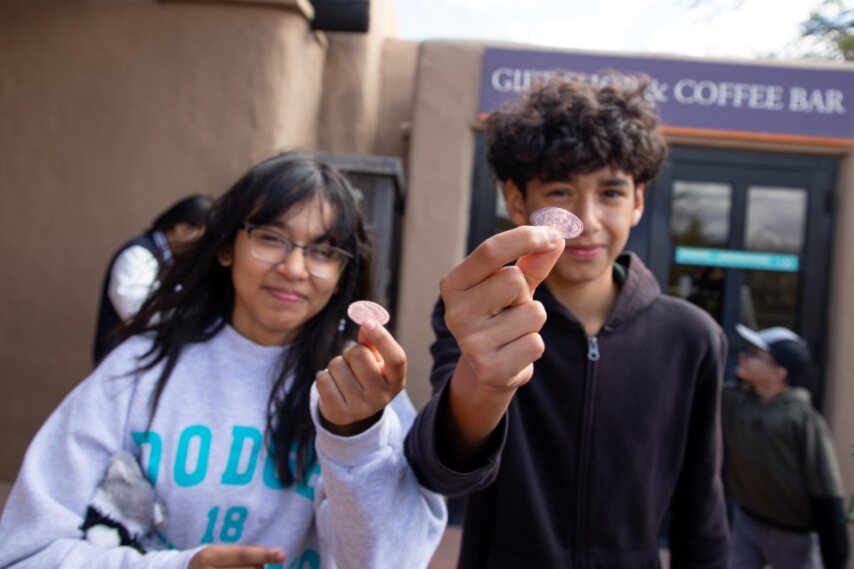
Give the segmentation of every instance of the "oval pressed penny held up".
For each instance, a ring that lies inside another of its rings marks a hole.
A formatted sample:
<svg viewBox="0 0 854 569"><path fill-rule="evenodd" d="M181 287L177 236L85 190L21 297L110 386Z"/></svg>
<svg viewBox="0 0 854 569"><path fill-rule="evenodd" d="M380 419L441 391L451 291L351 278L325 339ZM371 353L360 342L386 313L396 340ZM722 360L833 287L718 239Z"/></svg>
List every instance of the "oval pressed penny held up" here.
<svg viewBox="0 0 854 569"><path fill-rule="evenodd" d="M577 237L583 232L583 224L577 216L565 209L554 207L548 207L535 210L530 217L531 222L535 225L540 226L549 226L559 230L564 239L572 239Z"/></svg>
<svg viewBox="0 0 854 569"><path fill-rule="evenodd" d="M390 318L389 314L380 304L365 300L360 300L350 304L347 311L348 317L360 326L368 319L372 319L382 325L388 324Z"/></svg>

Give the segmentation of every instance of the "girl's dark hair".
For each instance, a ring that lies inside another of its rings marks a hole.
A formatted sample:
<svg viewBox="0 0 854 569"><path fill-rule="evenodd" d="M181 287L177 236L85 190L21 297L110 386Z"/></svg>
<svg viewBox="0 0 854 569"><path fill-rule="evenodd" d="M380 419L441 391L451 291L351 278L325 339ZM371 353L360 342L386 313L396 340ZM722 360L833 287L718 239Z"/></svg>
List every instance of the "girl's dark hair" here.
<svg viewBox="0 0 854 569"><path fill-rule="evenodd" d="M245 223L264 225L273 222L286 212L320 197L334 211L326 237L330 243L353 254L354 258L346 263L337 288L327 305L304 325L298 337L283 352L281 364L270 394L266 435L271 439L280 480L285 485L306 480L316 459L313 451L314 427L310 417L309 392L317 371L326 367L331 359L340 353L346 340L355 337L355 328L346 318L346 308L353 299L371 298L372 245L349 183L338 171L308 154L283 153L254 166L214 203L208 215L203 235L185 250L177 253L173 264L164 270L159 285L124 331L125 337L142 333L153 334L153 346L140 360L138 371L149 370L161 362L165 362L152 398L151 413L152 421L165 386L185 346L211 339L229 322L234 304L231 268L220 265L218 253L232 249L237 234ZM296 452L295 471L288 465L291 451ZM291 375L294 381L286 392L285 382ZM347 327L339 328L343 319Z"/></svg>
<svg viewBox="0 0 854 569"><path fill-rule="evenodd" d="M643 97L649 85L649 78L618 75L611 75L607 85L596 87L580 79L552 79L536 87L520 100L491 114L487 121L487 158L497 177L503 182L511 179L524 194L527 182L534 179L549 182L568 179L577 174L589 173L607 166L616 167L631 176L636 184L646 183L656 175L667 153L665 138L656 128L658 119L654 106Z"/></svg>
<svg viewBox="0 0 854 569"><path fill-rule="evenodd" d="M177 202L157 217L152 224L151 230L166 232L181 223L198 227L204 225L207 214L213 203L213 199L209 196L201 194L197 194L186 197Z"/></svg>

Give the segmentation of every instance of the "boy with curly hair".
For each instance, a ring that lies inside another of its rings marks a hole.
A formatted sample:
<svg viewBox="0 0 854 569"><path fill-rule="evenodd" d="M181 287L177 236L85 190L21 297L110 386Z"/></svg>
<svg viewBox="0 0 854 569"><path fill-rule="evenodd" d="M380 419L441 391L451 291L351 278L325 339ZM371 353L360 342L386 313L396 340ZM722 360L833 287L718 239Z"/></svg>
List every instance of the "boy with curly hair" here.
<svg viewBox="0 0 854 569"><path fill-rule="evenodd" d="M489 238L443 278L432 324L437 338L432 347L434 396L420 413L407 438L407 455L423 485L450 496L467 496L460 567L631 568L659 566L658 536L668 514L671 567L725 568L729 560L729 540L721 480L720 394L726 349L725 334L709 315L689 303L662 294L654 277L635 254L622 252L631 230L642 218L646 185L657 173L667 153L653 106L643 97L648 81L619 76L613 83L598 88L577 80L554 80L532 90L519 104L493 113L487 121L488 159L503 187L508 211L516 228ZM566 208L585 224L580 237L565 242L555 230L528 225L531 212L543 207Z"/></svg>

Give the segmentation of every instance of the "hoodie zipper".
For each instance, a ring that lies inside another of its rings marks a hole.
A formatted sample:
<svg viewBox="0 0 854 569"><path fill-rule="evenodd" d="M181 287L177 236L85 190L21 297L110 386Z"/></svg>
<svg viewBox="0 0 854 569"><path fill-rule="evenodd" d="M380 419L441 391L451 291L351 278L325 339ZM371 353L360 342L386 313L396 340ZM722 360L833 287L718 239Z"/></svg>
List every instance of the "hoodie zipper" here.
<svg viewBox="0 0 854 569"><path fill-rule="evenodd" d="M594 336L587 336L588 347L588 351L587 356L589 361L594 362L598 361L600 359L600 355L598 343L598 337L594 335Z"/></svg>
<svg viewBox="0 0 854 569"><path fill-rule="evenodd" d="M582 430L576 504L575 547L576 567L584 567L585 564L583 560L586 553L586 539L585 514L587 509L588 477L592 431L593 411L593 402L595 398L597 363L601 357L597 335L587 336L587 357L588 361L585 386L584 403L582 411Z"/></svg>

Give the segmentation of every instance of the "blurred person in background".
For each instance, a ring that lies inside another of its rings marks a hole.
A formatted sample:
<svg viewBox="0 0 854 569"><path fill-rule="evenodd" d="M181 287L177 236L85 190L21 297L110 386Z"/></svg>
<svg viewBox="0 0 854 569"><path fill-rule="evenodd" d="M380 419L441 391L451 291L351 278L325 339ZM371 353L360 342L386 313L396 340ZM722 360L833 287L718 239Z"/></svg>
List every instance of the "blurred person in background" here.
<svg viewBox="0 0 854 569"><path fill-rule="evenodd" d="M211 197L204 195L191 195L179 201L160 214L144 233L133 238L120 247L111 259L103 281L94 346L94 361L96 365L115 347L125 322L135 315L151 292L156 288L161 269L170 263L174 252L200 236L203 230L207 214L213 201Z"/></svg>
<svg viewBox="0 0 854 569"><path fill-rule="evenodd" d="M732 565L734 569L759 569L769 564L775 569L814 568L843 569L848 556L848 542L839 470L830 434L824 421L811 402L809 392L798 385L812 385L815 368L809 349L802 338L788 328L776 327L755 331L738 323L736 330L747 345L739 354L736 375L740 382L727 385L723 391L722 418L728 450L728 466L731 493L736 505L734 513Z"/></svg>

